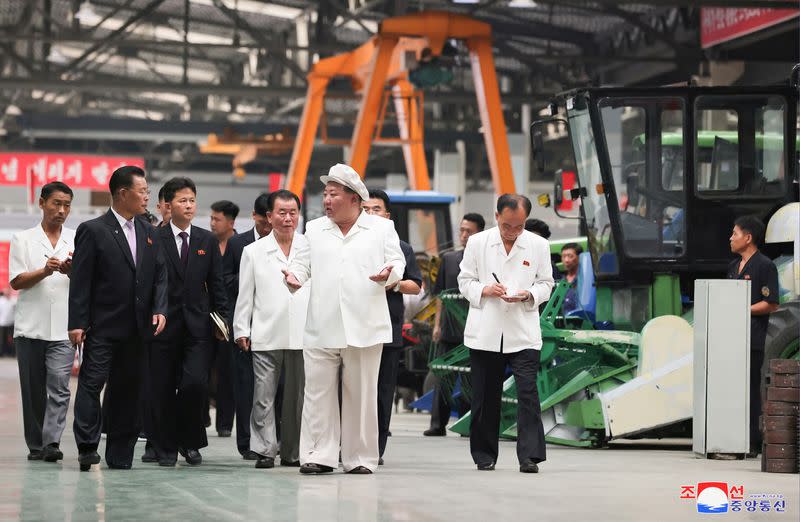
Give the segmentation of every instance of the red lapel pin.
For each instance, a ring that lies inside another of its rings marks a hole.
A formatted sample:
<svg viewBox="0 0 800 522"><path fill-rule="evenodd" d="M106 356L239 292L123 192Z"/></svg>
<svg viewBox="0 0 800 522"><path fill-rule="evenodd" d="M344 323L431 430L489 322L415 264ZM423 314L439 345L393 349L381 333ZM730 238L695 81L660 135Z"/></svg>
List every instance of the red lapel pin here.
<svg viewBox="0 0 800 522"><path fill-rule="evenodd" d="M523 266L530 266L530 265L529 261L525 260L523 260Z"/></svg>
<svg viewBox="0 0 800 522"><path fill-rule="evenodd" d="M206 253L203 249L197 251L197 255L198 255L202 256L206 254Z"/></svg>

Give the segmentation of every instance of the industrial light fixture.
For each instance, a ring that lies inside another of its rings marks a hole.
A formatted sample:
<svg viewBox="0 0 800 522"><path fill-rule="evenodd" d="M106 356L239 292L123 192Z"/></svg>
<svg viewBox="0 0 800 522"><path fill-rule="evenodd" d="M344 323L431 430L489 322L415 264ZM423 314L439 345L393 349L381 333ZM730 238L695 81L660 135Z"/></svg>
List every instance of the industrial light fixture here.
<svg viewBox="0 0 800 522"><path fill-rule="evenodd" d="M451 0L454 2L452 3L461 4L475 4L479 3L480 0Z"/></svg>
<svg viewBox="0 0 800 522"><path fill-rule="evenodd" d="M91 19L97 16L95 11L89 0L85 0L87 1L82 2L77 12L74 13L74 18L79 20L86 19Z"/></svg>
<svg viewBox="0 0 800 522"><path fill-rule="evenodd" d="M533 0L511 0L508 4L508 8L518 8L522 9L527 8L533 8L538 7L538 3Z"/></svg>

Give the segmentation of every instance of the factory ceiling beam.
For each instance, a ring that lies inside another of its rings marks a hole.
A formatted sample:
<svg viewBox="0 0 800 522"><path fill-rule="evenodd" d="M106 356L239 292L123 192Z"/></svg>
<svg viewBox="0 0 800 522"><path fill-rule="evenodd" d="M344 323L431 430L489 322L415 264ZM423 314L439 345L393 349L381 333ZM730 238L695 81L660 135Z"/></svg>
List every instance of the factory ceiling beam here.
<svg viewBox="0 0 800 522"><path fill-rule="evenodd" d="M334 10L338 12L342 19L338 25L343 25L349 21L352 20L371 36L373 36L374 32L364 24L360 17L361 11L367 11L368 7L360 11L358 9L351 11L347 8L341 5L338 0L327 0L334 9Z"/></svg>
<svg viewBox="0 0 800 522"><path fill-rule="evenodd" d="M266 39L259 31L254 28L236 11L227 7L221 0L213 0L214 6L234 23L238 27L242 29L252 38L262 46L274 46L275 44ZM293 72L304 84L306 80L305 76L307 72L302 70L295 62L287 58L284 52L277 51L268 53L267 56L278 61L285 67Z"/></svg>
<svg viewBox="0 0 800 522"><path fill-rule="evenodd" d="M15 49L13 44L9 43L0 43L0 55L5 55L24 69L30 74L34 74L34 70L28 60L18 55Z"/></svg>
<svg viewBox="0 0 800 522"><path fill-rule="evenodd" d="M127 29L156 10L165 0L152 0L150 3L138 11L117 29L113 31L102 41L92 45L79 56L69 63L61 70L61 74L65 74L76 69L84 60L94 53L106 47L124 35Z"/></svg>
<svg viewBox="0 0 800 522"><path fill-rule="evenodd" d="M238 96L247 98L284 97L301 97L306 95L306 88L301 86L288 87L278 86L248 86L205 84L190 84L149 82L131 79L109 80L102 79L66 81L52 78L37 77L25 78L13 77L11 78L0 78L0 89L37 89L47 91L110 92L114 91L121 92L139 91L156 92L168 92L192 96L202 95ZM475 93L467 91L431 91L425 93L425 101L457 104L474 102ZM501 93L502 103L511 104L544 102L548 100L548 94L539 94ZM358 96L349 90L328 89L327 99L358 99Z"/></svg>
<svg viewBox="0 0 800 522"><path fill-rule="evenodd" d="M482 21L491 25L494 37L532 36L537 38L569 43L576 45L584 49L591 49L595 43L594 36L590 33L580 31L566 27L558 26L550 24L526 20L523 24L522 22L500 21L492 17L492 18L478 16L477 19Z"/></svg>
<svg viewBox="0 0 800 522"><path fill-rule="evenodd" d="M292 44L281 45L275 44L263 45L257 42L240 43L236 45L229 43L197 43L189 42L190 49L218 50L229 50L233 52L245 52L253 50L275 51L280 50L291 50L315 52L320 51L327 51L335 53L352 50L355 46L343 43L322 43L311 46L303 46ZM75 36L56 36L48 38L40 33L21 35L5 33L0 30L0 42L11 43L29 42L57 44L62 45L92 45L103 42L103 39ZM183 40L147 40L126 38L120 45L130 48L143 49L155 51L162 51L166 49L183 49Z"/></svg>

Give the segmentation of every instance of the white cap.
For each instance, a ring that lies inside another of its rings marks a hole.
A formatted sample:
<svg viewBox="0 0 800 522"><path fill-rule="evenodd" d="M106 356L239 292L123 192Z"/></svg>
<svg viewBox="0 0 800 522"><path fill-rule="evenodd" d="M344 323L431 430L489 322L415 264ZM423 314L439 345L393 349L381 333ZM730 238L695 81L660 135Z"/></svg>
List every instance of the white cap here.
<svg viewBox="0 0 800 522"><path fill-rule="evenodd" d="M355 192L366 202L369 198L369 192L358 173L352 167L340 163L333 166L329 169L328 175L324 175L319 178L324 185L330 182L336 182L351 189Z"/></svg>

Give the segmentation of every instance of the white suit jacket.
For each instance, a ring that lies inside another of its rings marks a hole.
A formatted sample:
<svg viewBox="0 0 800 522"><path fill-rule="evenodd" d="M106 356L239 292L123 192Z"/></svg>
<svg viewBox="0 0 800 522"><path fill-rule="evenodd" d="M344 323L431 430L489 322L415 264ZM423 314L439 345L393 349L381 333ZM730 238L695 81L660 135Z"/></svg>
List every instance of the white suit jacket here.
<svg viewBox="0 0 800 522"><path fill-rule="evenodd" d="M554 284L548 243L546 239L527 231L517 238L511 250L507 256L498 228L494 227L470 237L465 249L458 278L460 292L470 303L465 330L464 344L471 349L499 352L502 338L504 353L512 353L527 349L541 349L542 344L538 310L538 306L549 299ZM492 273L496 274L501 283L507 287L509 295L527 289L535 299L517 303L506 303L502 299L481 297L482 289L496 283Z"/></svg>
<svg viewBox="0 0 800 522"><path fill-rule="evenodd" d="M299 234L295 234L288 258L283 253L272 233L246 246L243 251L239 270L239 291L236 303L233 323L234 339L249 337L251 341L251 351L264 351L280 349L302 349L310 292L308 283L293 294L284 282L282 270L288 269L297 254L298 250L307 249L307 239Z"/></svg>
<svg viewBox="0 0 800 522"><path fill-rule="evenodd" d="M362 213L345 238L335 223L325 216L308 222L305 234L310 248L298 252L289 270L303 283L311 278L311 296L305 333L304 347L323 348L368 347L391 342L392 332L385 288L401 279L405 268L405 261L393 223L388 219ZM389 265L394 266L386 283L377 283L368 279Z"/></svg>
<svg viewBox="0 0 800 522"><path fill-rule="evenodd" d="M68 305L70 279L66 275L56 272L42 280L32 287L20 291L15 312L14 336L40 340L57 341L67 339ZM41 226L39 223L34 227L14 234L10 245L9 260L9 281L23 273L41 269L46 265L48 257L56 257L63 260L71 256L74 249L75 230L62 226L60 240L54 248Z"/></svg>

